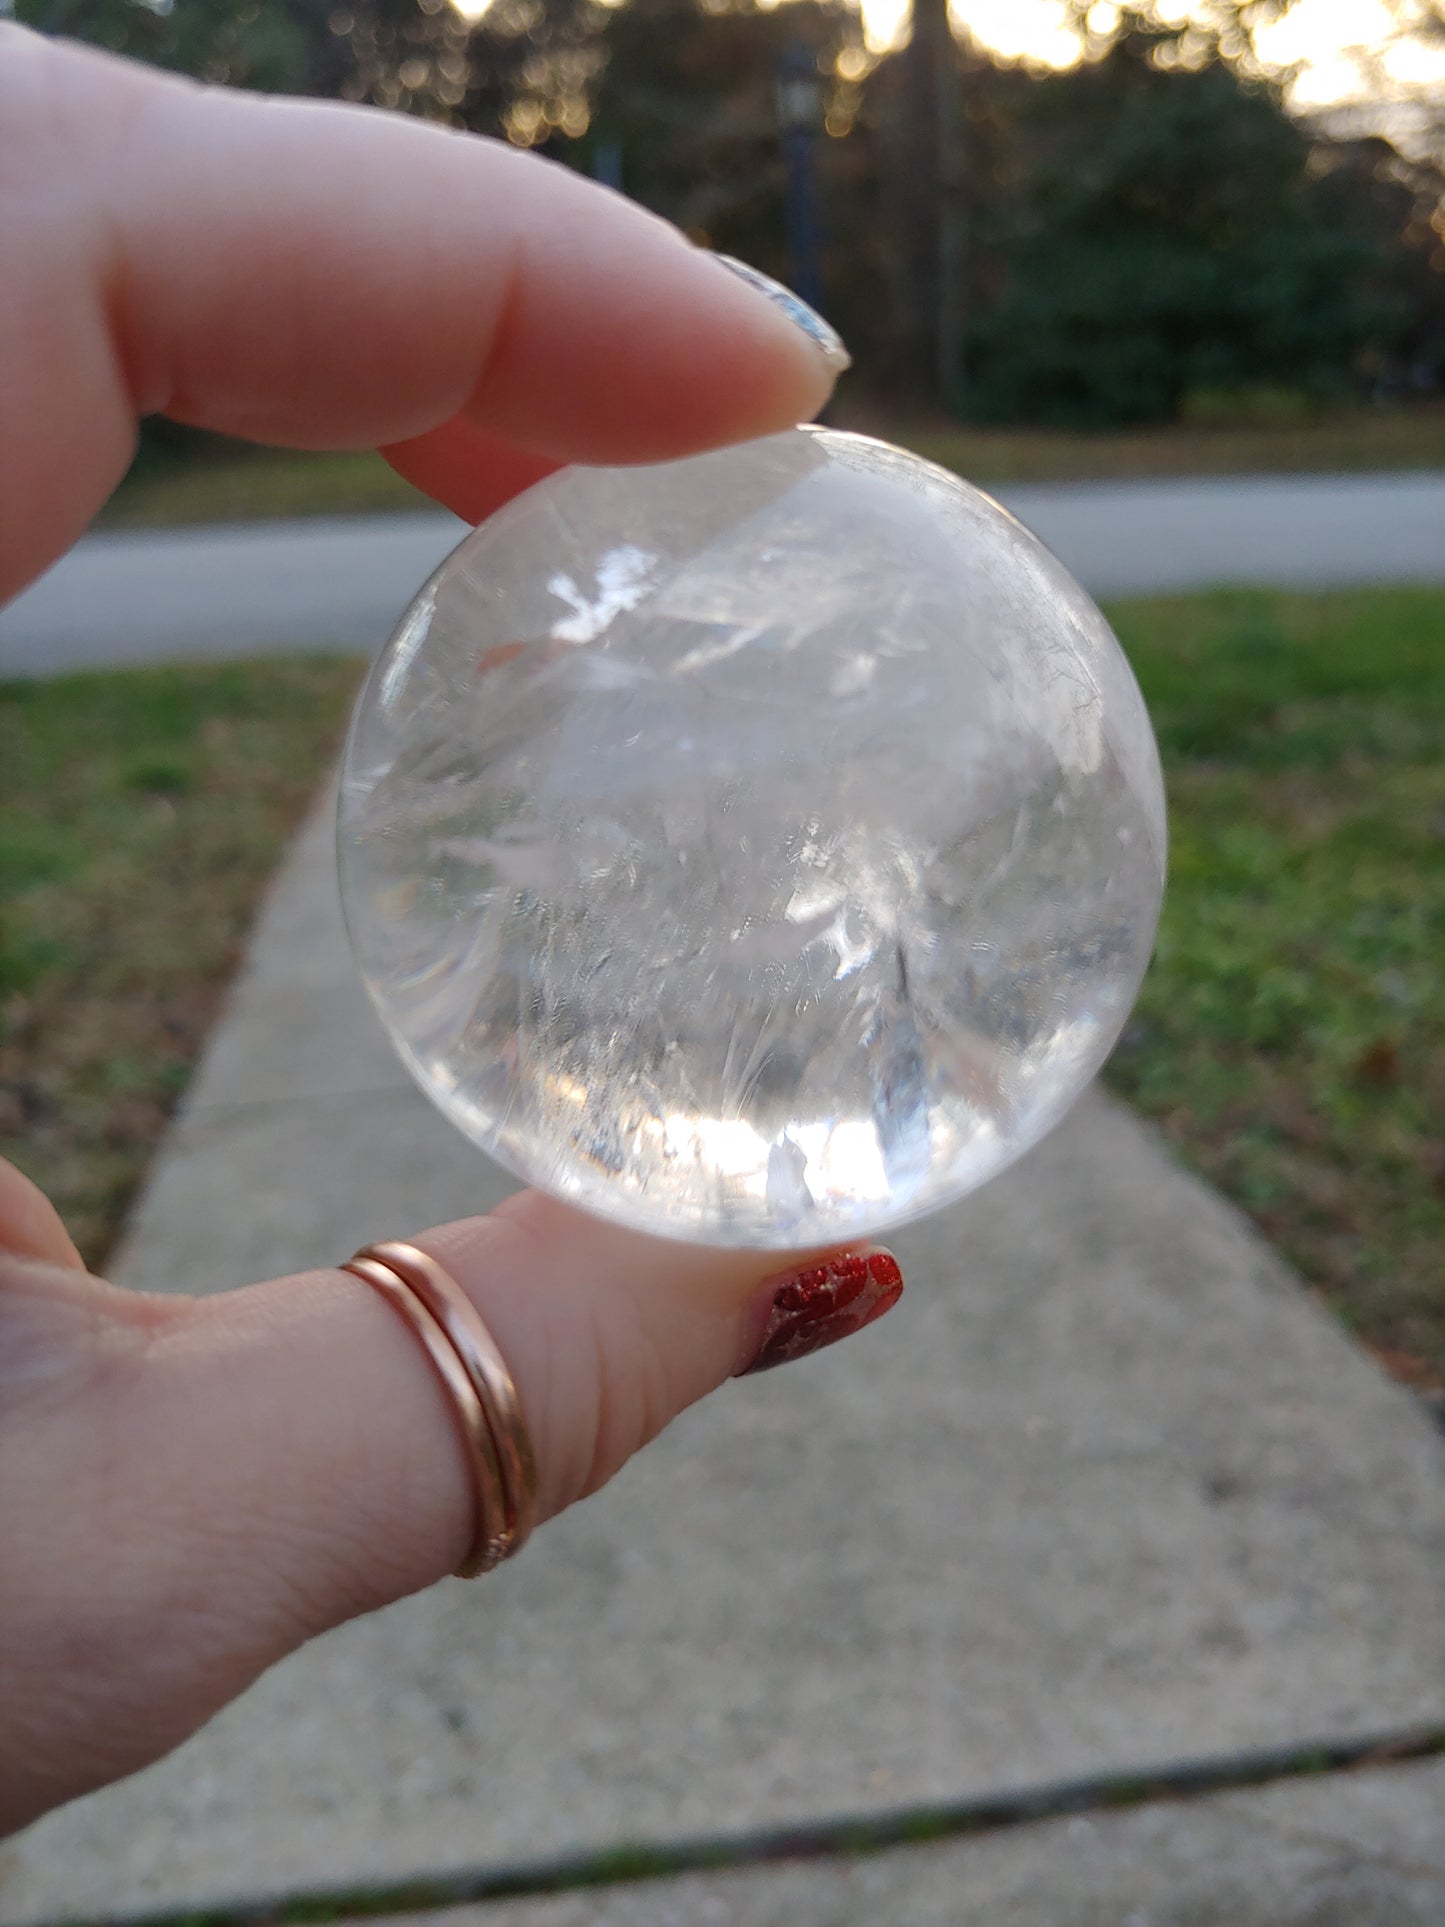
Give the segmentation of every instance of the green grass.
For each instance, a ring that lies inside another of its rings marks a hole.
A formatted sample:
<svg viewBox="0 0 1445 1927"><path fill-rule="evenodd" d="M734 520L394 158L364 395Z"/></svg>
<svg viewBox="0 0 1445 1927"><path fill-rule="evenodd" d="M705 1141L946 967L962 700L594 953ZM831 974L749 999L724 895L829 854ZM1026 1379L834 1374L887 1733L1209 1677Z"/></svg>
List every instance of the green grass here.
<svg viewBox="0 0 1445 1927"><path fill-rule="evenodd" d="M344 710L359 673L351 661L311 660L133 671L0 686L0 1152L34 1177L55 1199L89 1263L102 1263L200 1047L238 956L259 892L338 743Z"/></svg>
<svg viewBox="0 0 1445 1927"><path fill-rule="evenodd" d="M300 517L425 510L435 506L387 466L378 454L366 451L325 454L237 447L228 452L158 472L140 473L126 479L96 524L103 528L156 528Z"/></svg>
<svg viewBox="0 0 1445 1927"><path fill-rule="evenodd" d="M1423 590L1312 597L1241 593L1125 604L1111 611L1150 701L1165 763L1171 810L1171 879L1157 955L1134 1020L1108 1074L1116 1089L1161 1124L1181 1153L1236 1200L1399 1376L1445 1385L1445 592Z"/></svg>
<svg viewBox="0 0 1445 1927"><path fill-rule="evenodd" d="M871 431L905 444L944 466L983 484L1212 476L1248 473L1320 473L1445 468L1445 406L1417 404L1407 409L1361 410L1296 422L1202 423L1084 434L1045 430L968 428L950 424L879 422Z"/></svg>
<svg viewBox="0 0 1445 1927"><path fill-rule="evenodd" d="M1445 1382L1445 591L1420 590L1311 597L1237 593L1123 604L1111 611L1152 704L1172 802L1172 875L1156 963L1109 1075L1117 1090L1160 1124L1181 1154L1237 1201L1393 1371L1426 1386ZM0 1148L52 1190L93 1262L103 1257L213 1015L266 875L334 749L356 665L308 661L114 674L0 688Z"/></svg>
<svg viewBox="0 0 1445 1927"><path fill-rule="evenodd" d="M851 396L845 390L835 412L839 424L900 442L983 484L1260 472L1316 472L1445 467L1445 405L1420 403L1394 408L1356 409L1300 419L1206 422L1091 434L1025 429L964 427L939 418L911 418ZM374 453L308 454L231 445L203 460L129 477L100 518L100 527L158 527L302 516L416 510L430 505Z"/></svg>

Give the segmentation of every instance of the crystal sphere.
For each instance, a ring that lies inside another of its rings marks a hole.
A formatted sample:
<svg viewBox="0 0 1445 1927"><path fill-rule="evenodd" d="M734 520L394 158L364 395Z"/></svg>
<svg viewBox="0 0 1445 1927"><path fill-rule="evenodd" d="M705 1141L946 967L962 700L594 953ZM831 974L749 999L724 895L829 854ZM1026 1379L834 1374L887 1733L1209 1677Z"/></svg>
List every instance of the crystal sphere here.
<svg viewBox="0 0 1445 1927"><path fill-rule="evenodd" d="M989 497L910 453L854 435L810 428L643 470L567 470L518 498L466 538L417 597L360 696L342 775L339 835L344 904L358 961L380 1015L423 1090L467 1135L514 1173L601 1216L674 1239L780 1248L858 1239L958 1198L1002 1169L1055 1124L1109 1052L1130 1010L1152 946L1166 868L1163 790L1152 730L1128 663L1100 612L1038 541Z"/></svg>

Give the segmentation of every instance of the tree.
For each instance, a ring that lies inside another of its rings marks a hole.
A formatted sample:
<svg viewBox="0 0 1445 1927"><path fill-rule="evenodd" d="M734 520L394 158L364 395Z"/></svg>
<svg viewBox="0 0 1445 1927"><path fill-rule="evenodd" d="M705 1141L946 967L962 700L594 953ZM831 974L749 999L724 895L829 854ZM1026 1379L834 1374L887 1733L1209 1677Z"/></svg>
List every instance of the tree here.
<svg viewBox="0 0 1445 1927"><path fill-rule="evenodd" d="M214 82L281 92L330 91L327 64L331 34L322 0L243 0L239 6L216 0L64 0L15 0L15 18L44 32L80 38L122 54Z"/></svg>
<svg viewBox="0 0 1445 1927"><path fill-rule="evenodd" d="M1289 76L1265 72L1254 38L1291 0L1194 0L1186 25L1171 25L1175 0L1069 0L1085 59L1060 75L1000 66L950 28L946 0L917 0L913 39L902 53L876 60L848 0L802 0L766 9L749 0L495 0L478 21L447 0L39 0L14 0L24 19L218 81L373 101L531 145L613 182L702 240L784 275L783 164L774 88L783 48L806 45L824 85L827 135L815 144L825 226L824 305L850 342L863 382L996 417L1090 423L1163 418L1200 394L1270 384L1319 392L1439 383L1445 364L1445 179L1431 159L1419 100L1392 143L1345 115L1313 128L1287 110ZM1445 43L1445 0L1390 0L1402 35Z"/></svg>
<svg viewBox="0 0 1445 1927"><path fill-rule="evenodd" d="M783 272L783 168L777 87L784 55L794 55L819 73L820 119L832 113L831 91L840 53L858 39L857 15L836 0L793 0L793 4L764 12L745 0L630 0L607 19L605 61L596 85L594 117L597 137L613 146L624 190L698 239L778 272Z"/></svg>
<svg viewBox="0 0 1445 1927"><path fill-rule="evenodd" d="M1105 51L1071 71L1040 78L1004 77L984 139L993 146L987 168L999 187L976 215L979 268L971 365L977 409L996 416L1089 425L1170 417L1193 394L1270 383L1327 394L1360 379L1398 337L1406 316L1390 271L1406 207L1352 209L1317 161L1311 135L1286 113L1277 89L1136 16L1127 16Z"/></svg>
<svg viewBox="0 0 1445 1927"><path fill-rule="evenodd" d="M894 281L895 324L901 337L900 368L947 407L959 405L962 397L963 287L963 238L966 225L960 60L947 0L913 0L910 34L898 62L898 78L888 146L897 253Z"/></svg>

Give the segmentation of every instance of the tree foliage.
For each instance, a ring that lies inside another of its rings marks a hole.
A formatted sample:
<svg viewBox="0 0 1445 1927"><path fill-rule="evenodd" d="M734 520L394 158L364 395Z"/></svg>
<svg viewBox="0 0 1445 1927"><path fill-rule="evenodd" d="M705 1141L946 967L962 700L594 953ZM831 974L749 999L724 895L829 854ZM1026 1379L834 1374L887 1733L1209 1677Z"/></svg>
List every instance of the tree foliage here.
<svg viewBox="0 0 1445 1927"><path fill-rule="evenodd" d="M939 369L962 362L969 411L992 417L1086 424L1163 418L1206 397L1270 385L1315 394L1445 382L1445 182L1418 134L1393 143L1344 123L1331 140L1288 111L1288 77L1264 73L1253 38L1291 0L1196 0L1183 27L1164 0L1071 0L1085 59L1061 74L998 65L948 35L942 0L919 16L938 27L899 56L874 57L849 0L804 0L764 9L747 0L495 0L478 21L437 0L15 0L19 17L218 82L374 101L534 146L617 184L700 239L785 275L784 172L773 87L784 48L806 46L820 76L819 174L827 305L849 339L864 381L923 392ZM1445 38L1445 0L1390 0L1405 33Z"/></svg>
<svg viewBox="0 0 1445 1927"><path fill-rule="evenodd" d="M1271 384L1326 394L1376 373L1398 348L1408 319L1394 265L1414 201L1407 187L1377 179L1374 154L1360 152L1321 167L1318 146L1286 113L1275 90L1216 59L1169 61L1179 41L1138 23L1100 56L1062 73L992 87L977 116L977 157L989 186L978 197L971 365L975 406L994 415L1085 424L1167 418L1191 396Z"/></svg>
<svg viewBox="0 0 1445 1927"><path fill-rule="evenodd" d="M279 92L333 92L340 77L336 62L329 60L331 35L324 0L242 0L240 5L224 5L218 0L17 0L13 10L20 21L51 34L79 38L112 51L216 83Z"/></svg>

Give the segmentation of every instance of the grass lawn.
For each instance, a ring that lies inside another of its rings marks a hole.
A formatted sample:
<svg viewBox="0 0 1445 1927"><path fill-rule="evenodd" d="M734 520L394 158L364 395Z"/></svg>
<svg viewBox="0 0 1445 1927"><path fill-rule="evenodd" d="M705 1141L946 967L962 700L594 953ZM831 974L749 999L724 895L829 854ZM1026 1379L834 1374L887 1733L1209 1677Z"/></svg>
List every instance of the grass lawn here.
<svg viewBox="0 0 1445 1927"><path fill-rule="evenodd" d="M1445 405L1434 403L1336 413L1295 421L1181 425L1088 434L1043 430L963 427L946 419L906 419L851 398L845 391L837 410L837 423L900 442L982 484L1256 472L1316 472L1445 467ZM431 505L372 452L319 455L234 446L215 457L167 472L138 474L127 480L99 519L102 527L159 527L281 517L421 509Z"/></svg>
<svg viewBox="0 0 1445 1927"><path fill-rule="evenodd" d="M234 451L157 473L136 474L125 481L97 520L98 528L157 528L300 517L434 509L435 505L388 467L379 455L370 451L324 454L236 446Z"/></svg>
<svg viewBox="0 0 1445 1927"><path fill-rule="evenodd" d="M0 686L0 1153L18 1163L54 1197L89 1263L102 1263L199 1049L238 956L258 895L339 741L345 709L361 672L353 661L315 660L120 672Z"/></svg>
<svg viewBox="0 0 1445 1927"><path fill-rule="evenodd" d="M1395 1372L1424 1386L1445 1384L1445 591L1403 591L1312 597L1236 593L1125 604L1111 610L1152 704L1172 795L1172 878L1157 960L1110 1076L1113 1087L1159 1123L1183 1156L1235 1198ZM102 1258L215 1008L260 886L335 744L356 665L318 661L123 673L0 689L0 1146L56 1194L92 1262Z"/></svg>
<svg viewBox="0 0 1445 1927"><path fill-rule="evenodd" d="M1445 405L1431 402L1392 409L1357 409L1290 422L1187 423L1085 434L1053 430L966 427L953 422L874 419L862 410L850 425L909 446L937 463L985 485L1266 473L1320 473L1445 468Z"/></svg>
<svg viewBox="0 0 1445 1927"><path fill-rule="evenodd" d="M1164 756L1171 803L1171 881L1156 962L1109 1077L1115 1089L1160 1123L1180 1153L1236 1200L1399 1376L1445 1386L1445 592L1422 590L1302 597L1246 592L1126 604L1111 611L1149 699Z"/></svg>

